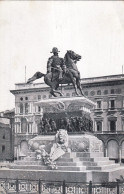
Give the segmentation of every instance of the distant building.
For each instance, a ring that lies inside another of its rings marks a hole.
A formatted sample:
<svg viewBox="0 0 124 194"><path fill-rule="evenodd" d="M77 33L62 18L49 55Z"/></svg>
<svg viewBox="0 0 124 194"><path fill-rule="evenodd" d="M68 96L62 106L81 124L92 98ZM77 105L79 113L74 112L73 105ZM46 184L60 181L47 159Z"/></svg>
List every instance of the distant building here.
<svg viewBox="0 0 124 194"><path fill-rule="evenodd" d="M14 159L14 143L13 145L14 139L13 140L14 136L11 126L11 122L10 124L11 120L10 119L2 117L0 117L0 160L2 161L6 160L11 161Z"/></svg>
<svg viewBox="0 0 124 194"><path fill-rule="evenodd" d="M107 156L114 160L123 162L124 158L124 75L115 75L98 77L88 78L82 79L81 82L85 95L88 98L95 102L96 102L96 108L92 111L91 116L93 121L94 127L94 132L103 143L105 156ZM34 104L42 99L48 99L52 96L49 93L49 87L42 83L35 83L29 84L21 83L16 85L15 90L10 90L15 96L15 143L14 147L15 151L15 155L18 159L20 155L25 155L28 150L28 140L34 137L38 134L38 126L39 120L42 116L42 112L41 107L37 106L38 105ZM61 89L65 96L70 97L76 96L72 85L64 85Z"/></svg>

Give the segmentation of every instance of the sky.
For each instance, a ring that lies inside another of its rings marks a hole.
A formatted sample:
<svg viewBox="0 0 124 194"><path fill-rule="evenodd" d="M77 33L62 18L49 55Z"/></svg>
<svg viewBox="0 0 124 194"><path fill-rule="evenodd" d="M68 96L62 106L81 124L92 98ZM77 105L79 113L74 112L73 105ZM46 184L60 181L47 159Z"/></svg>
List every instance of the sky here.
<svg viewBox="0 0 124 194"><path fill-rule="evenodd" d="M25 82L25 65L26 67L26 77L27 79L33 75L37 71L41 71L42 73L46 73L46 67L47 61L51 54L52 47L57 47L60 51L60 56L63 58L67 50L72 50L81 55L82 59L77 64L78 68L81 73L81 78L102 76L120 74L122 73L122 65L124 65L124 1L0 1L0 111L14 108L14 96L9 91L15 88L15 83L21 83ZM37 81L39 82L43 82L43 78Z"/></svg>

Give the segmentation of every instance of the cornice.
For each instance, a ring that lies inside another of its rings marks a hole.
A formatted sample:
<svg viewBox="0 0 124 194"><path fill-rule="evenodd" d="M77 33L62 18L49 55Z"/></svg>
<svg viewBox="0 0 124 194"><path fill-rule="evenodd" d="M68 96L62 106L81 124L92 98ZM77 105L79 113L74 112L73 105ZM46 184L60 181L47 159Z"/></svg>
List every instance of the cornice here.
<svg viewBox="0 0 124 194"><path fill-rule="evenodd" d="M32 93L37 92L49 91L49 88L28 88L26 89L21 89L15 90L11 90L9 91L13 94L19 94L26 93L24 94L30 93L34 92Z"/></svg>
<svg viewBox="0 0 124 194"><path fill-rule="evenodd" d="M108 81L104 81L98 82L100 81L93 83L95 82L89 83L83 83L85 84L81 83L81 84L83 87L84 88L96 87L103 86L109 86L120 85L124 84L124 80L106 80Z"/></svg>
<svg viewBox="0 0 124 194"><path fill-rule="evenodd" d="M112 79L113 80L108 79L107 81L107 79L103 80L92 80L92 79L90 80L86 79L84 84L83 81L85 80L81 79L81 84L84 89L87 88L95 87L108 86L120 85L124 84L124 79L120 78L119 78L114 80ZM12 90L9 91L13 94L20 94L24 93L27 94L25 93L40 92L44 92L44 91L48 92L50 88L51 87L46 86L48 87L34 88L36 87L28 88L24 88ZM62 87L65 89L63 90L68 90L73 89L73 88L72 84L68 85L64 85ZM61 90L61 85L59 88L59 90Z"/></svg>

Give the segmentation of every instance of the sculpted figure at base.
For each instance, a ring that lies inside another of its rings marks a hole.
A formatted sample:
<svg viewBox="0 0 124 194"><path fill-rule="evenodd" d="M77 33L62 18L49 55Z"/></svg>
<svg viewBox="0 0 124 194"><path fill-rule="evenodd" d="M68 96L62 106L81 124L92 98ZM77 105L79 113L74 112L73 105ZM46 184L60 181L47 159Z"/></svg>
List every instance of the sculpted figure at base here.
<svg viewBox="0 0 124 194"><path fill-rule="evenodd" d="M57 169L56 163L55 161L67 152L71 152L70 148L68 148L68 135L66 130L64 129L59 129L56 134L55 136L55 140L51 148L51 150L49 154L45 149L46 148L45 145L37 145L37 146L35 145L35 150L37 157L37 159L41 159L44 163L44 164L48 166L52 169ZM31 145L32 146L30 142L29 141L29 145ZM35 144L37 143L33 143Z"/></svg>
<svg viewBox="0 0 124 194"><path fill-rule="evenodd" d="M72 83L74 87L76 95L80 96L79 95L85 96L84 95L84 93L83 93L80 81L80 72L78 71L76 63L81 59L81 56L75 53L74 51L70 50L67 51L64 57L64 59L60 58L58 54L59 51L58 50L55 46L52 50L53 56L52 56L48 59L47 66L47 74L44 74L40 72L36 72L32 77L28 79L27 83L33 82L33 81L42 77L44 77L44 82L51 88L50 92L54 97L58 96L55 94L60 94L58 95L63 96L63 94L56 89L58 89L60 84L67 84ZM80 94L78 92L78 88L80 92Z"/></svg>
<svg viewBox="0 0 124 194"><path fill-rule="evenodd" d="M82 133L87 132L91 132L92 134L93 130L93 123L91 119L92 118L86 118L86 116L84 115L82 116L72 117L68 118L70 117L62 117L59 119L54 119L56 120L52 119L44 118L41 119L39 125L38 123L38 127L39 135L44 134L52 134L57 132L57 128L59 128L67 130L68 133L78 132Z"/></svg>

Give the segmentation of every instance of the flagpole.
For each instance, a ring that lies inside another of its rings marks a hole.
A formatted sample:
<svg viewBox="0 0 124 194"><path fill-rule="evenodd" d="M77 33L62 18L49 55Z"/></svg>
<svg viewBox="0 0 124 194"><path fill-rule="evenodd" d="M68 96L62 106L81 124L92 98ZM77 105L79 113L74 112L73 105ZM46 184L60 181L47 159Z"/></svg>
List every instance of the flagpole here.
<svg viewBox="0 0 124 194"><path fill-rule="evenodd" d="M26 65L25 67L25 84L26 82Z"/></svg>

